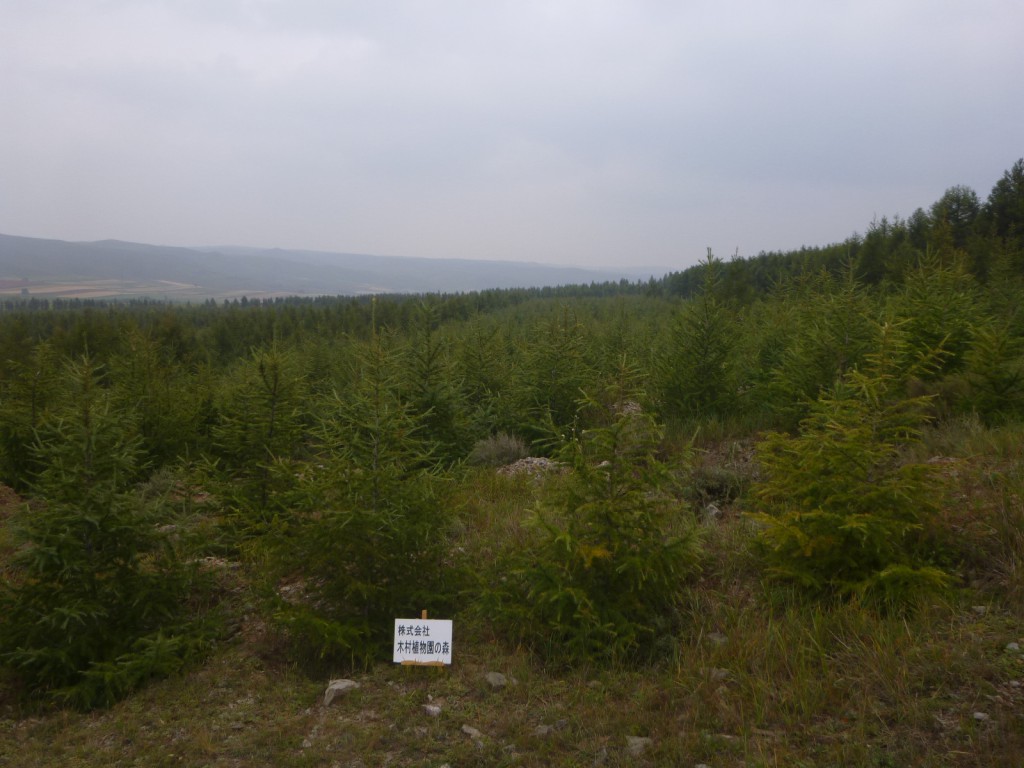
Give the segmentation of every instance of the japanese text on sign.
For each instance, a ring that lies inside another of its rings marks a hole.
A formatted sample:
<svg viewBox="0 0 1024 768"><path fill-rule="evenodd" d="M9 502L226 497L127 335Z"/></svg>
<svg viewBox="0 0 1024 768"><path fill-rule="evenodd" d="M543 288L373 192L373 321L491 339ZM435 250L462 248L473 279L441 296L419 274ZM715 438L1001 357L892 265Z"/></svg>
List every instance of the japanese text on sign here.
<svg viewBox="0 0 1024 768"><path fill-rule="evenodd" d="M438 666L452 664L452 620L395 619L395 627L393 659L395 663L414 665L427 665Z"/></svg>

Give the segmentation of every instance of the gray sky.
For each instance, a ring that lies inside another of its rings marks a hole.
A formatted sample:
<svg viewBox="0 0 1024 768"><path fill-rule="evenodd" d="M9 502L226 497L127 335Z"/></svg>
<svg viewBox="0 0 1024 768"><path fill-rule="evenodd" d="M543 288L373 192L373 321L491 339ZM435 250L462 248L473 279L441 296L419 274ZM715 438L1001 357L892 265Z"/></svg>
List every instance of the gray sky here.
<svg viewBox="0 0 1024 768"><path fill-rule="evenodd" d="M75 240L114 238L169 245L229 244L417 256L520 260L595 266L648 265L677 269L696 263L710 246L722 257L840 241L882 215L909 215L958 183L972 187L984 201L996 180L1024 153L1024 4L1018 0L418 0L0 0L0 229L2 233Z"/></svg>

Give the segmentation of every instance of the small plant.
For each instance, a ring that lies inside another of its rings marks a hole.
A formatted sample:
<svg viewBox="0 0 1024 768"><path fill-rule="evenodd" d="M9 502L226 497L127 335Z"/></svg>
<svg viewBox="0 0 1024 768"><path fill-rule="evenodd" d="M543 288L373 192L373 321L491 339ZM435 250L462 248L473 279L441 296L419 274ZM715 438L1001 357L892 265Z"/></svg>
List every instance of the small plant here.
<svg viewBox="0 0 1024 768"><path fill-rule="evenodd" d="M314 664L325 662L355 666L389 654L394 618L445 608L450 597L446 582L450 577L447 544L453 517L445 504L448 479L433 452L434 445L423 437L423 418L400 398L392 355L382 336L376 334L361 358L352 388L323 402L313 458L304 468L303 476L288 504L292 514L274 541L272 561L278 577L295 587L290 598L274 598L274 620L287 631L301 660Z"/></svg>
<svg viewBox="0 0 1024 768"><path fill-rule="evenodd" d="M666 467L655 457L661 434L650 415L622 406L632 399L620 384L610 408L607 400L586 399L584 407L609 414L610 423L579 433L564 446L560 458L574 469L564 482L554 484L535 512L536 547L514 557L502 607L506 617L534 647L553 657L571 660L625 660L653 652L659 638L672 635L685 580L697 571L699 555L697 531L681 502L670 491L672 481Z"/></svg>
<svg viewBox="0 0 1024 768"><path fill-rule="evenodd" d="M814 402L797 435L770 434L757 451L766 477L754 488L758 512L752 516L762 527L759 537L770 576L793 583L813 594L860 598L893 606L907 604L915 594L948 586L949 575L928 563L916 546L916 538L938 509L938 481L932 465L901 462L901 448L918 440L927 417L928 398L901 397L899 387L907 370L903 346L895 328L882 327L882 350L869 357L866 367L849 371L837 386Z"/></svg>
<svg viewBox="0 0 1024 768"><path fill-rule="evenodd" d="M110 409L110 397L100 385L100 372L87 359L67 369L75 389L67 406L57 409L52 425L36 442L35 457L43 468L32 487L35 503L17 516L15 530L22 546L16 554L12 580L0 589L0 663L13 670L33 696L49 698L84 708L111 704L149 678L176 670L204 647L208 634L186 626L181 609L190 589L187 574L158 528L159 506L147 501L135 489L141 454L139 440L131 435L131 419Z"/></svg>

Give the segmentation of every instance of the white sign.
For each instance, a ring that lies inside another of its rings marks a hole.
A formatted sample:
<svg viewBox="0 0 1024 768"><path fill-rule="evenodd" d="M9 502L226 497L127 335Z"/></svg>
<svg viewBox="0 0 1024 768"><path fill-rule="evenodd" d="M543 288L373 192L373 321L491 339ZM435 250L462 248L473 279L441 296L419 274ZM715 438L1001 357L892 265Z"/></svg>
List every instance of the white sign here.
<svg viewBox="0 0 1024 768"><path fill-rule="evenodd" d="M394 651L393 658L394 662L406 665L418 665L439 666L452 664L452 620L395 619Z"/></svg>

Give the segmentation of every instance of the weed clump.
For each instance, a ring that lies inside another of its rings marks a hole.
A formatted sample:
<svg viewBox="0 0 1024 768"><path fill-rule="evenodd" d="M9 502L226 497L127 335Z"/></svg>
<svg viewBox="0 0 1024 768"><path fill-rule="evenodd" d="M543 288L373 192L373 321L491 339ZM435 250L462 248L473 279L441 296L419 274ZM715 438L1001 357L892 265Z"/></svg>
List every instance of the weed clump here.
<svg viewBox="0 0 1024 768"><path fill-rule="evenodd" d="M479 440L475 443L467 459L468 463L475 466L498 467L511 464L529 455L529 448L521 438L504 432L499 433Z"/></svg>

